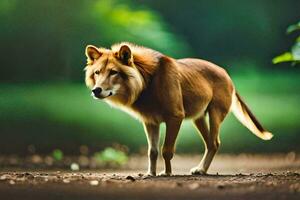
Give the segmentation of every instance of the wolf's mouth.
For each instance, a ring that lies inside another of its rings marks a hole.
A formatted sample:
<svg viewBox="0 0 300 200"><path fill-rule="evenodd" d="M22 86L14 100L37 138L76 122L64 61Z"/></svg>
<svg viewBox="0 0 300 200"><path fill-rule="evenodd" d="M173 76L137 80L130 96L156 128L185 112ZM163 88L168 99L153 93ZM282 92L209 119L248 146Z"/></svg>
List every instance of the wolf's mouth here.
<svg viewBox="0 0 300 200"><path fill-rule="evenodd" d="M104 99L113 95L113 93L112 92L108 92L110 93L106 96L98 95L93 94L95 93L91 93L91 96L95 99Z"/></svg>

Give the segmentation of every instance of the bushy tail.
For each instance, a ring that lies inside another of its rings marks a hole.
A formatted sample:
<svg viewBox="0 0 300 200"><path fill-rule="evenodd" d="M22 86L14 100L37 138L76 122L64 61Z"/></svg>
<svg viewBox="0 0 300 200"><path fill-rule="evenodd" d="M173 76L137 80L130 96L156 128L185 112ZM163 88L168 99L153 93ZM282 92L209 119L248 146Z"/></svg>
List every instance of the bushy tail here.
<svg viewBox="0 0 300 200"><path fill-rule="evenodd" d="M239 94L235 92L234 91L232 99L232 103L231 110L239 121L253 133L258 137L264 140L269 140L273 137L272 133L269 132L264 129L253 114L248 107L241 98Z"/></svg>

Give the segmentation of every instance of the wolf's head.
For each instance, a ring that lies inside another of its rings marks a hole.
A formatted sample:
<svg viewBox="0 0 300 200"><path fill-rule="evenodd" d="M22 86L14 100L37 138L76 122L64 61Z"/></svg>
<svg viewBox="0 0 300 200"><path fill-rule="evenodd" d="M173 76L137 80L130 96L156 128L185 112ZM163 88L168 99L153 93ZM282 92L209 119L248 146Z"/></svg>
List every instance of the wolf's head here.
<svg viewBox="0 0 300 200"><path fill-rule="evenodd" d="M85 53L87 57L87 65L85 69L86 73L85 81L87 86L92 90L92 96L96 99L104 99L110 101L114 103L119 103L127 105L133 103L144 88L145 83L142 76L139 71L136 67L134 63L134 58L132 54L131 50L129 46L124 44L117 49L110 50L102 48L98 48L92 45L87 45Z"/></svg>

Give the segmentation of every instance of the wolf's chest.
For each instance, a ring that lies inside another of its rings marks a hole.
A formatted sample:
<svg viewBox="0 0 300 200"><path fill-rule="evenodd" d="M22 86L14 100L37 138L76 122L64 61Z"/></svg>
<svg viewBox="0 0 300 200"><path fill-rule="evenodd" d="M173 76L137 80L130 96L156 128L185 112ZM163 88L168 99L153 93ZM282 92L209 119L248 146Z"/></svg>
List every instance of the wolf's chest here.
<svg viewBox="0 0 300 200"><path fill-rule="evenodd" d="M130 107L132 108L120 108L131 115L136 118L143 122L147 123L156 124L161 123L163 121L163 117L162 117L161 113L160 113L155 109L148 109L134 108Z"/></svg>
<svg viewBox="0 0 300 200"><path fill-rule="evenodd" d="M159 123L163 121L162 117L161 117L160 113L157 112L157 109L152 108L145 106L147 107L141 106L134 106L134 107L117 104L116 104L112 102L108 101L106 102L112 106L112 107L117 108L127 113L133 117L134 118L138 120L146 123L150 123L154 124L155 123Z"/></svg>

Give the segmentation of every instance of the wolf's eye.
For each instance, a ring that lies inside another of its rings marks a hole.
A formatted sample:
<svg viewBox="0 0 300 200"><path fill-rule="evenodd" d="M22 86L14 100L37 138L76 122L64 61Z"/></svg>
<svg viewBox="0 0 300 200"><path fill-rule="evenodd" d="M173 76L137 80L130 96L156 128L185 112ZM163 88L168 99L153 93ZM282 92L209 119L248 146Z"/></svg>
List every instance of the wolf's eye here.
<svg viewBox="0 0 300 200"><path fill-rule="evenodd" d="M98 71L97 69L94 73L94 74L99 75L100 73L99 69Z"/></svg>
<svg viewBox="0 0 300 200"><path fill-rule="evenodd" d="M115 75L119 73L119 72L115 70L111 70L110 73L110 75Z"/></svg>

